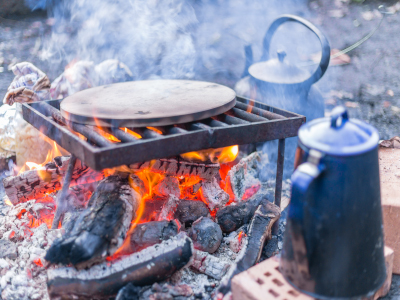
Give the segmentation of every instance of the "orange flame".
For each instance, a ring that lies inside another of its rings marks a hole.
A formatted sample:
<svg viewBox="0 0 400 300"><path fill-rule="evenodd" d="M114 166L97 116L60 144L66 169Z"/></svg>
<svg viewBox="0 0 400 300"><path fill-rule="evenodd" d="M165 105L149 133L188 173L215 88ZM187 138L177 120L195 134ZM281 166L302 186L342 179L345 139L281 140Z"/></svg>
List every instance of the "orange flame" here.
<svg viewBox="0 0 400 300"><path fill-rule="evenodd" d="M234 145L236 146L232 146L214 149L209 149L192 152L189 152L179 155L183 158L190 161L196 161L203 162L210 161L214 163L228 163L234 161L239 153L239 149L238 145Z"/></svg>
<svg viewBox="0 0 400 300"><path fill-rule="evenodd" d="M118 128L120 129L139 139L143 138L140 136L140 135L133 131L125 127L121 127L123 128Z"/></svg>

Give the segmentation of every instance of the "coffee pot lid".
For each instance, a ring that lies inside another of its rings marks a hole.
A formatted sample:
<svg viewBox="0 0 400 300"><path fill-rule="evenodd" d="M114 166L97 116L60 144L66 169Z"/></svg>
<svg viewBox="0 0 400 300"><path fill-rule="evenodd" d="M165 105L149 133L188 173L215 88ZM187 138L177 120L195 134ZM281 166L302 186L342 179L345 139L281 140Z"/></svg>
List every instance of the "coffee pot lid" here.
<svg viewBox="0 0 400 300"><path fill-rule="evenodd" d="M298 84L303 82L309 79L310 75L307 71L299 68L285 61L286 52L282 51L278 51L278 58L272 59L254 64L250 66L248 70L251 76L259 80L266 82L278 84Z"/></svg>
<svg viewBox="0 0 400 300"><path fill-rule="evenodd" d="M344 107L340 106L334 109L331 114L331 117L317 119L303 125L301 127L298 134L300 143L301 144L308 148L318 150L327 154L341 156L347 156L361 154L373 149L378 146L379 138L378 131L372 126L362 121L355 119L349 119L347 110Z"/></svg>

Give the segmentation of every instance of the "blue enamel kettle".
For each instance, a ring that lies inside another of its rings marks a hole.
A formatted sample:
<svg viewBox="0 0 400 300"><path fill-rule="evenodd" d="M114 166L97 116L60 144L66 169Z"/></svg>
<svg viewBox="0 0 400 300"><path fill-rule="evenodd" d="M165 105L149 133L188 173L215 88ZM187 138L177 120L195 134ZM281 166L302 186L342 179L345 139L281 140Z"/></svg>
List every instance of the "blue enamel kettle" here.
<svg viewBox="0 0 400 300"><path fill-rule="evenodd" d="M296 156L297 168L292 176L292 193L288 213L286 229L280 264L280 269L284 277L296 288L318 299L362 299L372 296L384 283L386 276L384 254L384 247L378 157L378 133L375 128L361 121L349 118L345 108L338 107L333 110L330 118L320 118L305 124L299 129L299 138Z"/></svg>

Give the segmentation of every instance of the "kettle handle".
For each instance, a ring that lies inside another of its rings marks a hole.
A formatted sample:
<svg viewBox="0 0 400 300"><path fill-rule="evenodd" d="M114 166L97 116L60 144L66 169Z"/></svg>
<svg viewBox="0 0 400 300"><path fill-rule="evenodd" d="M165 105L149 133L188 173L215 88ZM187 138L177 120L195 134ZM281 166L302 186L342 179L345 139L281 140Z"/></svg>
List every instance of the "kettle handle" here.
<svg viewBox="0 0 400 300"><path fill-rule="evenodd" d="M308 79L303 82L305 84L311 85L319 80L323 76L327 69L329 65L330 59L330 47L329 43L327 39L317 27L310 22L300 17L294 15L286 14L278 18L271 24L264 37L263 42L263 52L261 60L265 61L269 59L269 49L271 40L275 32L279 26L288 21L292 21L297 22L303 25L309 29L317 36L321 43L322 53L321 60L318 67L314 73Z"/></svg>
<svg viewBox="0 0 400 300"><path fill-rule="evenodd" d="M311 149L308 157L307 161L299 166L294 172L291 178L292 182L291 203L290 201L289 214L290 218L294 221L301 221L303 217L302 216L303 207L305 198L310 185L315 179L319 177L324 170L324 165L320 163L323 156L321 152Z"/></svg>

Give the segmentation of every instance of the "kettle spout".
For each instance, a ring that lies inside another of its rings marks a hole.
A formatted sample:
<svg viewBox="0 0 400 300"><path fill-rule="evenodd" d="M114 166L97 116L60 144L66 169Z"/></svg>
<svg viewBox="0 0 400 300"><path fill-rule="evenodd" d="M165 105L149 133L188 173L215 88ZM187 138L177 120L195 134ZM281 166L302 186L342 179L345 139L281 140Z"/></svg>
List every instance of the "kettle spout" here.
<svg viewBox="0 0 400 300"><path fill-rule="evenodd" d="M251 45L247 45L244 47L245 55L245 67L243 72L241 78L245 77L249 75L249 70L248 72L249 67L253 64L253 53Z"/></svg>

